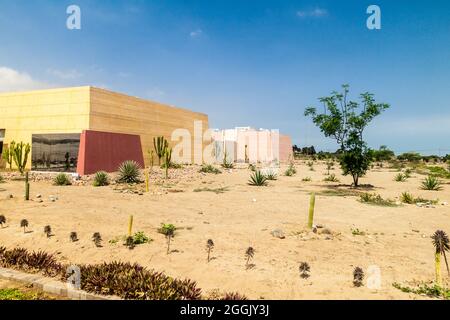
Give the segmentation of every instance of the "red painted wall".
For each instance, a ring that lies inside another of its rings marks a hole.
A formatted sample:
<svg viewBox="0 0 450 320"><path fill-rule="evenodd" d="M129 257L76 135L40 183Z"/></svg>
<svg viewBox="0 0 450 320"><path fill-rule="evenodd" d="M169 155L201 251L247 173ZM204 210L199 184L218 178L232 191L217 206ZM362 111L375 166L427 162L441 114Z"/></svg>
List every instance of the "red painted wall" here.
<svg viewBox="0 0 450 320"><path fill-rule="evenodd" d="M144 161L141 143L139 135L135 135L85 130L81 134L77 168L77 173L81 175L93 174L98 171L115 172L120 164L127 160L133 160L140 164L144 169Z"/></svg>

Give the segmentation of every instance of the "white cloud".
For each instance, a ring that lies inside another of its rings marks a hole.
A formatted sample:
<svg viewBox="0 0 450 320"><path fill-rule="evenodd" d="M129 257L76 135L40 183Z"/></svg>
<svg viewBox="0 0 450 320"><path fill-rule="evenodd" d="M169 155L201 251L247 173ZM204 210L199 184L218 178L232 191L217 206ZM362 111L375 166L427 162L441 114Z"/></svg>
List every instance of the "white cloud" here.
<svg viewBox="0 0 450 320"><path fill-rule="evenodd" d="M37 80L32 78L28 73L18 71L4 66L0 66L0 92L25 91L29 90L46 89L52 87L48 84Z"/></svg>
<svg viewBox="0 0 450 320"><path fill-rule="evenodd" d="M191 32L190 35L191 38L196 38L200 37L203 33L204 32L200 29L198 29L196 30Z"/></svg>
<svg viewBox="0 0 450 320"><path fill-rule="evenodd" d="M319 18L324 17L328 15L328 11L326 9L318 8L314 8L316 9L308 10L297 11L297 16L301 18L308 18L306 17Z"/></svg>
<svg viewBox="0 0 450 320"><path fill-rule="evenodd" d="M51 69L47 69L47 73L60 79L65 80L72 80L80 78L84 75L75 69L65 70Z"/></svg>

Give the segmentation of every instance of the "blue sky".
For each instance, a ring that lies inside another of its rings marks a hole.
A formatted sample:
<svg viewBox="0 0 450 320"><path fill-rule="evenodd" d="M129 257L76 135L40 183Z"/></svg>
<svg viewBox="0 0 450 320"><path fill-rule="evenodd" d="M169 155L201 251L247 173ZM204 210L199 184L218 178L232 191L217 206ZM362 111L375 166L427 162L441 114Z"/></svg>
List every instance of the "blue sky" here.
<svg viewBox="0 0 450 320"><path fill-rule="evenodd" d="M292 136L293 142L301 146L314 144L317 149L335 149L335 144L326 138L303 115L304 107L318 105L317 99L348 82L354 99L363 91L373 92L378 101L390 103L392 107L372 124L366 135L370 146L377 148L384 143L398 152L416 150L425 153L450 153L450 1L412 1L406 0L384 1L346 0L314 1L217 0L199 1L130 1L94 0L88 1L0 0L0 91L81 85L92 85L207 113L212 127L221 128L250 125L256 127L275 128ZM382 30L369 30L366 26L366 8L373 3L379 5L382 13ZM66 7L71 4L79 5L82 13L82 30L66 29Z"/></svg>

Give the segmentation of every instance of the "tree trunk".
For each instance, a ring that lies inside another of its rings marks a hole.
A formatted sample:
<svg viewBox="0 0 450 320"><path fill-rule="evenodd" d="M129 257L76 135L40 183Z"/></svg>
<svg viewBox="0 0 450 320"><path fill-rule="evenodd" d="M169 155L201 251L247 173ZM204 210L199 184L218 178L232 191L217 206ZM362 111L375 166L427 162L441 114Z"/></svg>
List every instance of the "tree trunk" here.
<svg viewBox="0 0 450 320"><path fill-rule="evenodd" d="M356 188L358 187L358 183L359 177L358 175L353 175L353 177L354 187Z"/></svg>

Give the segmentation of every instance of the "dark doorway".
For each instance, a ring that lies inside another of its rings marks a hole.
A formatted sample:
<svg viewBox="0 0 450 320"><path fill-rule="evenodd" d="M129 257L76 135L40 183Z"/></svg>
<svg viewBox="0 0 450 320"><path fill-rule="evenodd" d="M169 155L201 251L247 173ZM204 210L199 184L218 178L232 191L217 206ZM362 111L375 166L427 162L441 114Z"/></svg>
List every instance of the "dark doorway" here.
<svg viewBox="0 0 450 320"><path fill-rule="evenodd" d="M32 170L39 171L66 172L76 172L78 159L78 155L80 140L80 134L34 134L32 137Z"/></svg>

